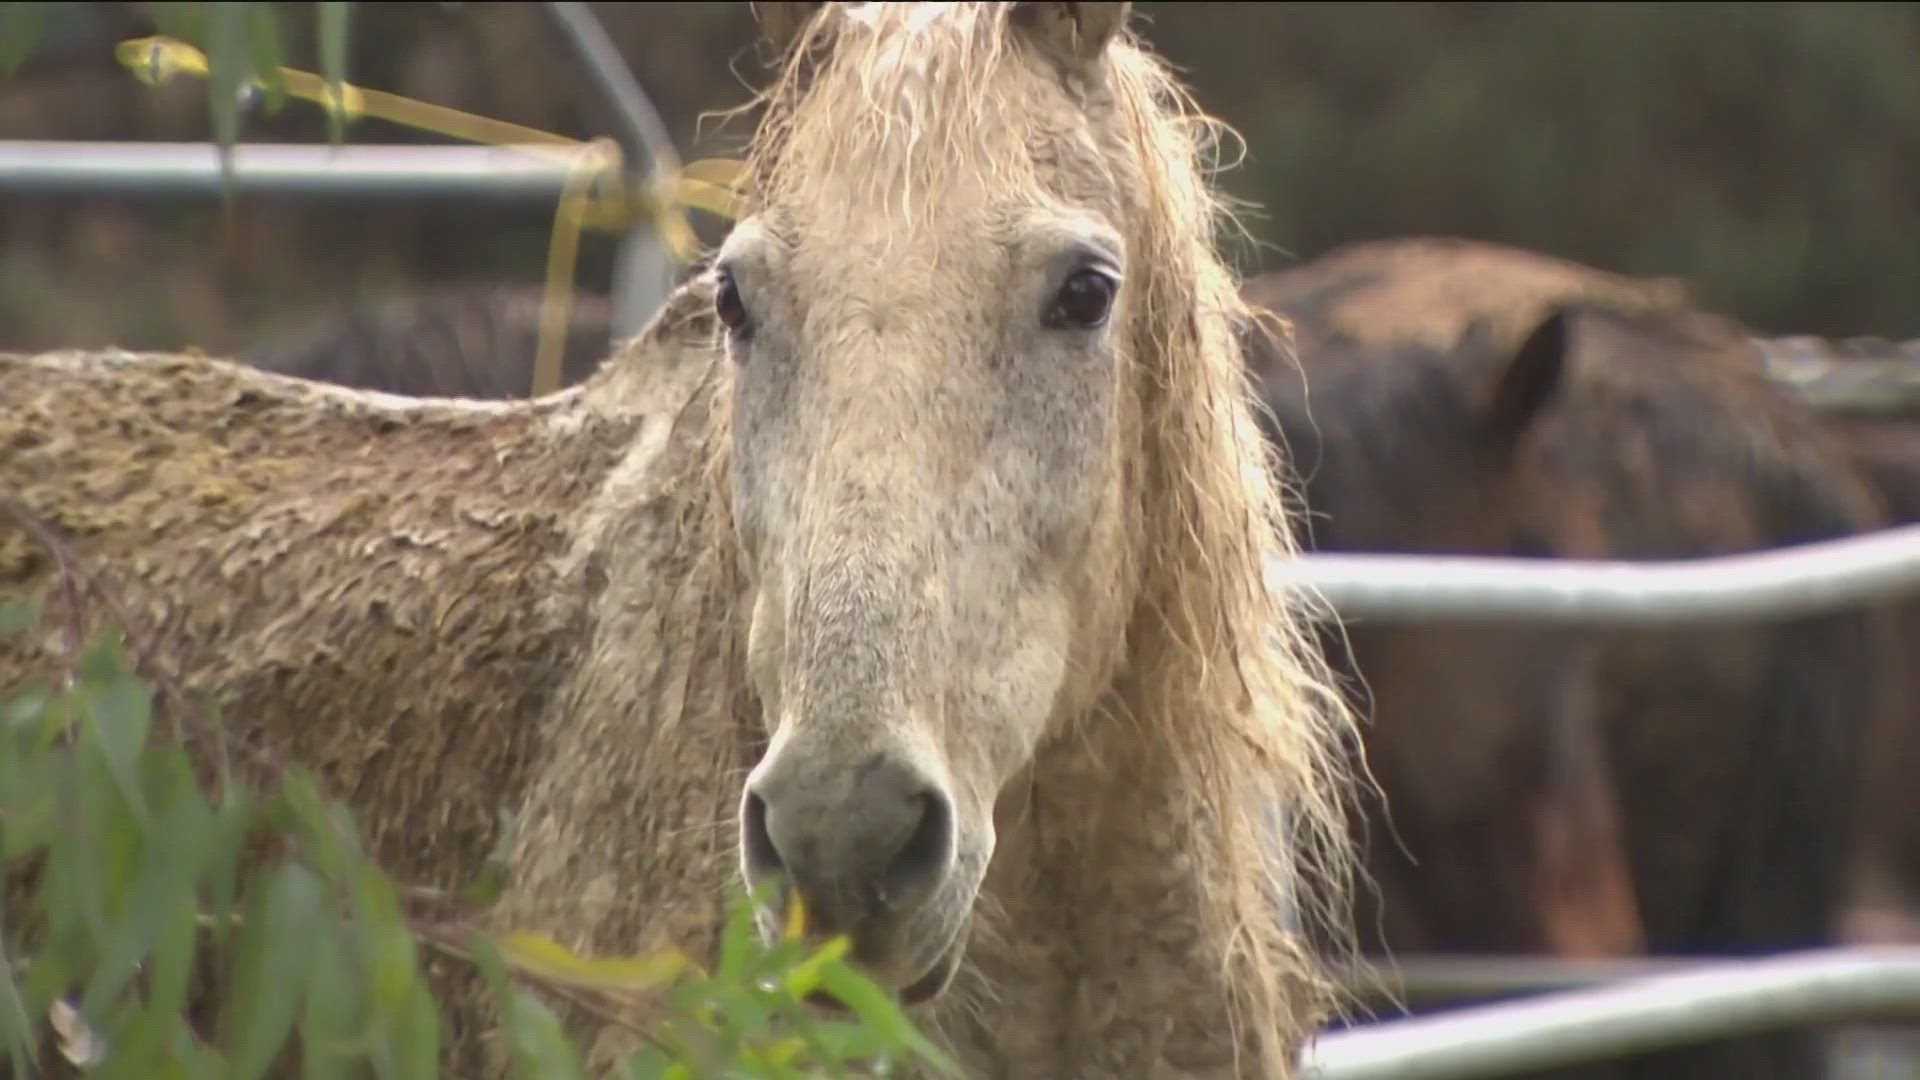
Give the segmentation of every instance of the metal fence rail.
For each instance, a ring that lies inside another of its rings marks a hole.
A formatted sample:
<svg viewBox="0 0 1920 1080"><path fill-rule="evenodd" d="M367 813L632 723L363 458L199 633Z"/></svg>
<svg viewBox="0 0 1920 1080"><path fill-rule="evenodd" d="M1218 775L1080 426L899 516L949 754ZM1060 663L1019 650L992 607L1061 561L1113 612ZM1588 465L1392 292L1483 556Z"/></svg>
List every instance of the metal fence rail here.
<svg viewBox="0 0 1920 1080"><path fill-rule="evenodd" d="M323 146L242 144L234 148L233 190L246 194L366 197L560 198L570 163L554 160L551 145L544 160L507 148L463 146ZM48 195L219 195L226 188L214 145L166 143L0 142L0 191ZM677 171L680 160L659 115L588 5L567 0L546 0L541 6L558 36L584 70L616 121L624 166L638 181ZM677 262L650 221L640 220L629 228L617 250L612 299L611 337L616 341L638 330L664 300L672 284Z"/></svg>
<svg viewBox="0 0 1920 1080"><path fill-rule="evenodd" d="M461 145L331 145L240 143L233 148L233 190L240 195L352 198L431 198L559 200L573 164L553 146L528 147ZM47 141L0 141L0 189L13 194L76 196L161 196L216 198L224 191L217 147L207 143L116 143Z"/></svg>
<svg viewBox="0 0 1920 1080"><path fill-rule="evenodd" d="M679 172L680 160L661 117L628 68L601 23L584 2L550 0L542 6L552 24L586 70L604 101L610 105L618 121L623 162L638 181L657 180ZM642 221L631 228L625 243L619 247L614 274L610 335L616 342L640 331L672 290L676 261L662 238L650 224Z"/></svg>
<svg viewBox="0 0 1920 1080"><path fill-rule="evenodd" d="M1397 1001L1436 1003L1465 998L1485 998L1603 986L1650 975L1705 970L1727 961L1727 957L1641 955L1603 958L1574 958L1537 954L1483 955L1445 954L1415 954L1372 958L1339 972L1341 981L1351 993L1367 997L1385 994Z"/></svg>
<svg viewBox="0 0 1920 1080"><path fill-rule="evenodd" d="M1322 1035L1302 1056L1302 1080L1475 1080L1528 1070L1598 1061L1649 1050L1759 1032L1883 1016L1920 1015L1920 949L1816 950L1761 959L1725 962L1700 970L1650 976L1600 988L1566 991L1515 1002L1479 1006L1452 1014L1389 1021Z"/></svg>
<svg viewBox="0 0 1920 1080"><path fill-rule="evenodd" d="M1506 618L1572 624L1648 624L1797 617L1895 598L1920 586L1920 525L1907 525L1858 536L1722 557L1656 562L1322 554L1269 564L1268 585L1276 589L1300 589L1327 602L1345 620L1410 620L1460 618Z"/></svg>

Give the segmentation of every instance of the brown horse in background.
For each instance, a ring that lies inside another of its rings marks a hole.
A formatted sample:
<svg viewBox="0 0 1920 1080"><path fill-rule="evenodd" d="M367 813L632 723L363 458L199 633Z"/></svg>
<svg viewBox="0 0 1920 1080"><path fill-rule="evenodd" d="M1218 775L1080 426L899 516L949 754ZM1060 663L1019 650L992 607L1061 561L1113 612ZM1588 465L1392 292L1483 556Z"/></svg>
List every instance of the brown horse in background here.
<svg viewBox="0 0 1920 1080"><path fill-rule="evenodd" d="M1871 481L1892 519L1899 524L1920 523L1920 417L1911 414L1912 388L1920 371L1920 341L1899 342L1867 337L1837 340L1797 336L1755 338L1759 353L1773 377L1796 385L1824 404L1825 425L1843 444L1859 470ZM1920 598L1905 594L1893 602L1898 624L1897 658L1890 667L1903 681L1893 689L1904 696L1885 715L1873 738L1862 804L1858 881L1840 934L1847 943L1861 945L1912 945L1920 943L1920 815L1915 804L1913 777L1920 774L1920 696L1916 696L1911 673L1920 653ZM1920 1045L1913 1023L1850 1024L1849 1038L1836 1043L1833 1078L1884 1076L1889 1056L1914 1060ZM1851 1060L1861 1050L1858 1068Z"/></svg>
<svg viewBox="0 0 1920 1080"><path fill-rule="evenodd" d="M1829 403L1823 421L1879 495L1893 523L1920 523L1920 418L1906 412L1916 374L1920 374L1920 341L1897 342L1878 338L1825 339L1799 336L1756 338L1759 353L1777 379L1801 385ZM1861 877L1845 931L1848 940L1864 944L1920 943L1920 813L1915 810L1912 776L1920 775L1920 699L1907 674L1920 654L1920 598L1908 595L1894 601L1900 629L1899 660L1893 668L1908 679L1896 688L1903 696L1875 737L1863 807ZM1823 383L1838 384L1839 394L1816 388Z"/></svg>
<svg viewBox="0 0 1920 1080"><path fill-rule="evenodd" d="M1389 804L1370 813L1365 846L1379 896L1359 926L1371 946L1397 951L1742 953L1827 942L1848 892L1861 738L1883 700L1880 624L1867 612L1761 624L1600 629L1479 620L1350 626L1329 646L1372 708L1368 760ZM1298 361L1270 334L1248 327L1249 356L1306 505L1308 541L1314 550L1673 560L1771 547L1861 532L1884 521L1873 494L1814 415L1766 378L1740 328L1692 308L1678 283L1630 279L1479 242L1414 240L1359 244L1247 283L1247 298L1292 322ZM1806 1032L1636 1058L1637 1075L1800 1078L1818 1070L1818 1040Z"/></svg>

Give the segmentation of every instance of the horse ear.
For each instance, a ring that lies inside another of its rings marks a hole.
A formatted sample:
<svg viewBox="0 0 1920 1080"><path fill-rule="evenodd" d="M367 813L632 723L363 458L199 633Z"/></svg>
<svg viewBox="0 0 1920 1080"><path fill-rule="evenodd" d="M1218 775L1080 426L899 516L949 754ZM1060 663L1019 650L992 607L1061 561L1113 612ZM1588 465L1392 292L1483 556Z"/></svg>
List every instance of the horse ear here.
<svg viewBox="0 0 1920 1080"><path fill-rule="evenodd" d="M1514 446L1562 386L1567 366L1569 313L1556 309L1539 322L1501 368L1486 401L1481 428L1490 445L1503 450Z"/></svg>
<svg viewBox="0 0 1920 1080"><path fill-rule="evenodd" d="M782 1L778 2L753 2L750 6L762 33L780 55L784 56L801 35L808 24L826 4L817 0L800 0L796 2Z"/></svg>
<svg viewBox="0 0 1920 1080"><path fill-rule="evenodd" d="M1033 0L1019 0L1011 4L1010 20L1012 25L1054 56L1075 64L1087 64L1096 60L1124 25L1130 12L1131 4L1127 2L1037 2Z"/></svg>

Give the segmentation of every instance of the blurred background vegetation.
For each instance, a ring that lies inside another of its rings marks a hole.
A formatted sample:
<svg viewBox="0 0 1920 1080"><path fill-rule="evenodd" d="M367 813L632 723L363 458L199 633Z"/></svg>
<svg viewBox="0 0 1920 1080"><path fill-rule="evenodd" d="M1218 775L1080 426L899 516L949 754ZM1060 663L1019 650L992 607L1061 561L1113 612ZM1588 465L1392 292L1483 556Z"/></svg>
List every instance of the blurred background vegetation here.
<svg viewBox="0 0 1920 1080"><path fill-rule="evenodd" d="M1245 135L1248 157L1227 176L1232 192L1262 208L1250 222L1260 244L1242 253L1248 271L1312 257L1348 240L1405 235L1456 235L1516 244L1624 272L1686 276L1706 301L1765 331L1920 336L1920 4L1880 3L1574 4L1346 3L1137 3L1143 33L1184 70L1203 103ZM0 350L119 344L232 354L358 299L390 298L475 279L540 284L553 207L522 203L241 199L230 218L214 202L0 197ZM355 3L349 81L581 139L614 132L614 123L538 8L534 3ZM0 139L207 141L210 137L202 82L146 88L113 60L114 43L154 32L143 3L58 4L40 48L0 90ZM741 103L760 73L747 3L592 4L689 159L728 154L748 128L700 115ZM245 140L325 142L325 118L315 106L292 102L278 116L249 118ZM288 4L281 31L286 64L317 71L309 4ZM607 289L614 239L593 233L583 239L578 289ZM349 128L350 142L420 142L432 137L370 120Z"/></svg>

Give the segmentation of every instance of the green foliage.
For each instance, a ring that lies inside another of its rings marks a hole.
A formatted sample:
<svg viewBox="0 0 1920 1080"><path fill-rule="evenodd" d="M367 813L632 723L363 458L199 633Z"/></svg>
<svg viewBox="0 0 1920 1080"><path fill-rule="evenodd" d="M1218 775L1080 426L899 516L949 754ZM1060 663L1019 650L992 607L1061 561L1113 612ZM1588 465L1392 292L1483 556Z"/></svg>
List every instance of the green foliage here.
<svg viewBox="0 0 1920 1080"><path fill-rule="evenodd" d="M326 81L330 91L338 101L347 72L347 52L350 6L343 0L322 0L317 6L317 23L320 59L320 73ZM343 112L337 108L329 108L327 112L331 142L339 144L344 137Z"/></svg>
<svg viewBox="0 0 1920 1080"><path fill-rule="evenodd" d="M547 1000L527 985L565 992L573 1001L656 999L664 1017L624 1073L635 1080L832 1077L909 1061L950 1073L952 1064L910 1025L891 997L843 962L843 938L810 949L797 938L767 949L754 932L747 897L734 902L717 970L709 976L676 954L632 959L581 958L537 931L489 935L409 923L398 888L360 851L351 814L327 800L310 772L292 767L274 790L254 791L227 774L205 785L178 725L207 722L159 708L116 634L105 634L70 656L66 684L12 686L0 706L0 826L8 899L0 929L0 1038L15 1076L50 1048L104 1080L179 1076L253 1080L278 1067L312 1079L372 1075L388 1080L437 1076L442 1037L440 1009L420 974L423 947L471 958L492 987L518 1076L584 1078L582 1059ZM0 634L43 632L25 604L0 604ZM852 1014L846 1020L822 1020L804 1004L815 993L838 999Z"/></svg>
<svg viewBox="0 0 1920 1080"><path fill-rule="evenodd" d="M278 113L288 96L282 56L280 12L289 5L261 0L209 3L184 0L158 0L145 6L157 31L198 48L206 55L208 104L214 138L222 153L222 170L231 182L231 149L239 140L243 112L254 94L263 95L268 114ZM10 75L31 55L45 31L50 10L62 5L46 2L0 2L0 78ZM325 0L314 5L321 73L336 101L340 100L346 67L350 5L342 0ZM327 111L333 143L342 140L344 120L338 109Z"/></svg>
<svg viewBox="0 0 1920 1080"><path fill-rule="evenodd" d="M13 2L0 4L0 77L10 76L31 52L45 28L47 11L44 3Z"/></svg>

